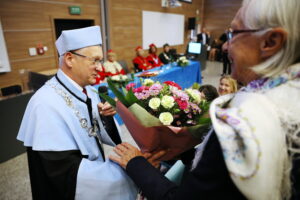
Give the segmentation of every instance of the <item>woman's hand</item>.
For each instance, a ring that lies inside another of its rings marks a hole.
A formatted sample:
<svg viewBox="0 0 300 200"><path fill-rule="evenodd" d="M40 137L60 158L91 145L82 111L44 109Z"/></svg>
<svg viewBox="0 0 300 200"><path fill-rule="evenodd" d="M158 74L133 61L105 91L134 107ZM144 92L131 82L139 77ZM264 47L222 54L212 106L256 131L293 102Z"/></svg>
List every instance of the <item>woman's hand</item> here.
<svg viewBox="0 0 300 200"><path fill-rule="evenodd" d="M158 167L160 162L159 159L160 158L167 153L164 150L153 153L154 154L148 153L142 153L140 150L133 146L128 143L124 142L124 143L117 145L114 149L114 151L119 157L111 155L109 158L113 161L117 163L125 169L129 161L135 157L140 156L142 156L146 158L150 164L157 168Z"/></svg>
<svg viewBox="0 0 300 200"><path fill-rule="evenodd" d="M100 102L98 105L98 110L100 114L100 115L107 116L112 116L116 114L116 112L114 108L107 102L104 103L104 104Z"/></svg>

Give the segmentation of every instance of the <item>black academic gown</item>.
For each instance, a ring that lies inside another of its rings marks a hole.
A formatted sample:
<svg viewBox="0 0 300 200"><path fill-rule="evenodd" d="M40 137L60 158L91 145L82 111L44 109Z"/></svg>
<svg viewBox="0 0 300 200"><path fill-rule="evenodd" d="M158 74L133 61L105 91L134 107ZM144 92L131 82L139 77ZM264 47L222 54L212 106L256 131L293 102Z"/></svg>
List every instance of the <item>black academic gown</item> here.
<svg viewBox="0 0 300 200"><path fill-rule="evenodd" d="M33 151L31 147L27 147L27 152L29 167L29 171L31 183L32 195L33 200L70 200L74 199L75 195L76 187L77 174L81 160L86 156L81 155L80 150L64 151L59 152L41 151Z"/></svg>

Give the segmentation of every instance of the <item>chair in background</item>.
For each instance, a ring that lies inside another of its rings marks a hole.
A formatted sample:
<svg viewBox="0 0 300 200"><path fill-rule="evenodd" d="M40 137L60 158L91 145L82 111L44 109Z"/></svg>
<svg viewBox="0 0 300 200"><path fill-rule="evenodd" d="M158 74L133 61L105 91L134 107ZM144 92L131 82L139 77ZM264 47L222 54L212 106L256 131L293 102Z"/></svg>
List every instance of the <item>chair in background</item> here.
<svg viewBox="0 0 300 200"><path fill-rule="evenodd" d="M129 71L127 63L125 60L121 60L117 61L122 67L126 73L126 74L130 73L130 69Z"/></svg>
<svg viewBox="0 0 300 200"><path fill-rule="evenodd" d="M1 92L2 96L8 96L14 94L18 94L22 93L22 89L21 85L12 85L12 86L1 88Z"/></svg>
<svg viewBox="0 0 300 200"><path fill-rule="evenodd" d="M45 84L45 82L51 78L52 76L45 75L35 72L29 72L29 88L35 91L36 91Z"/></svg>

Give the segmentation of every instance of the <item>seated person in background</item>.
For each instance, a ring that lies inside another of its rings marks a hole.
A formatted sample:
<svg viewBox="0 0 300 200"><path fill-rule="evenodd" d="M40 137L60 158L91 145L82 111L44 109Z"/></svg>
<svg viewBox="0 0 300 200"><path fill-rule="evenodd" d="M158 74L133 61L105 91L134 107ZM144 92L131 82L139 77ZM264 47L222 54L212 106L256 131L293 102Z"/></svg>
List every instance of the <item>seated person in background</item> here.
<svg viewBox="0 0 300 200"><path fill-rule="evenodd" d="M136 56L133 60L134 68L135 66L135 71L137 72L150 69L152 68L152 66L147 60L144 56L144 51L141 46L137 46L139 47L136 47L135 52L136 50Z"/></svg>
<svg viewBox="0 0 300 200"><path fill-rule="evenodd" d="M163 64L167 64L171 62L172 60L172 56L170 52L170 47L168 43L167 43L163 45L163 52L159 54L159 58Z"/></svg>
<svg viewBox="0 0 300 200"><path fill-rule="evenodd" d="M103 82L104 82L105 79L107 75L106 73L103 65L102 65L98 67L100 69L97 71L98 75L95 80L95 83L92 85L97 85Z"/></svg>
<svg viewBox="0 0 300 200"><path fill-rule="evenodd" d="M208 84L206 85L202 85L199 89L199 90L201 94L201 98L204 98L206 101L211 102L216 98L219 96L217 89L213 86Z"/></svg>
<svg viewBox="0 0 300 200"><path fill-rule="evenodd" d="M228 94L237 92L237 81L229 76L230 75L224 75L226 76L222 76L220 79L218 91L220 96Z"/></svg>
<svg viewBox="0 0 300 200"><path fill-rule="evenodd" d="M152 68L158 67L162 65L163 65L163 64L160 59L157 55L156 52L157 54L157 46L156 48L155 43L154 45L153 43L149 45L149 55L147 57L148 62L152 65Z"/></svg>
<svg viewBox="0 0 300 200"><path fill-rule="evenodd" d="M107 54L107 58L108 60L102 65L104 65L104 69L106 73L106 76L112 76L121 74L125 75L126 74L124 70L120 64L116 61L116 53L111 50L109 50Z"/></svg>

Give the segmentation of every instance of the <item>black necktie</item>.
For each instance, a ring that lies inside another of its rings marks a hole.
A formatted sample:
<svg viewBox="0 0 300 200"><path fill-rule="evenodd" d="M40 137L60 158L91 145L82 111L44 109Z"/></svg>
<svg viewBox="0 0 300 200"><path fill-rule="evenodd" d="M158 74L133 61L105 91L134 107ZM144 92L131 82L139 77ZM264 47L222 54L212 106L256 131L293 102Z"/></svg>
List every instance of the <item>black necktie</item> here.
<svg viewBox="0 0 300 200"><path fill-rule="evenodd" d="M94 127L93 117L92 112L92 104L91 99L87 96L86 105L87 105L89 116L92 128L93 127ZM105 161L105 156L103 148L100 142L100 138L98 137L99 136L95 137L96 142L102 156L104 161ZM84 87L83 92L84 93L87 95L87 93L86 89ZM99 125L98 127L99 131L100 131Z"/></svg>

